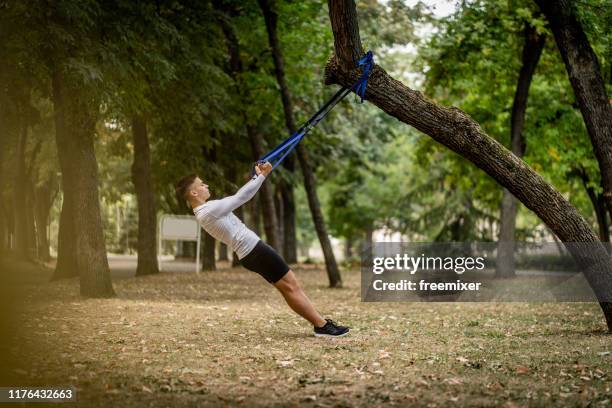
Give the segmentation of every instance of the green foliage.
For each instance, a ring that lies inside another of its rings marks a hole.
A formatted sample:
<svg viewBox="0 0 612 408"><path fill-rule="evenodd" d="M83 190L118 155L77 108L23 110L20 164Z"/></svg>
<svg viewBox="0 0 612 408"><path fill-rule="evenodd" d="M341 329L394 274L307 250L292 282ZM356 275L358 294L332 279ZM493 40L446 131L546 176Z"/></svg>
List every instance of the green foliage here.
<svg viewBox="0 0 612 408"><path fill-rule="evenodd" d="M136 114L145 119L149 133L153 172L153 188L160 212L189 212L174 196L173 183L184 174L196 172L208 182L215 197L237 189L249 172L253 158L245 129L248 123L264 136L266 150L286 137L287 131L264 22L257 1L219 0L229 12L225 17L237 35L244 72L235 79L230 75L227 43L219 23L220 13L212 1L59 1L44 3L29 1L3 3L0 13L0 128L5 155L0 167L0 195L6 200L15 188L9 181L15 170L14 152L21 127L29 125L30 135L26 151L34 185L59 182L55 148L51 78L55 72L62 72L75 96L89 101L97 117L96 154L99 162L100 190L107 240L114 251L125 247L125 236L118 232L116 208L134 198L131 177L133 150L131 123ZM369 226L397 231L414 240L494 240L501 189L493 180L462 158L367 104L359 105L350 95L303 142L314 164L330 230L336 237L359 238ZM547 26L532 2L526 0L462 1L453 15L436 21L423 1L410 8L403 1L358 0L357 9L364 48L374 50L376 61L395 76L411 83L423 81L423 92L441 103L456 105L470 114L492 136L508 146L510 113L520 66L525 23L547 34ZM576 171L586 171L592 188L599 189L599 171L563 65L549 32L547 43L531 87L524 134L527 142L526 161L570 198L593 222L592 209ZM272 6L279 16L278 33L297 123L304 121L337 90L322 83L324 66L334 48L326 1L272 1ZM609 87L612 58L609 31L612 11L603 0L585 0L577 3L579 15L598 57ZM302 244L315 240L303 191L297 189L298 233ZM541 233L540 221L526 211L520 211L519 234L523 239ZM271 181L285 179L298 187L299 175L277 171ZM418 46L418 57L409 53ZM423 37L432 28L431 38Z"/></svg>
<svg viewBox="0 0 612 408"><path fill-rule="evenodd" d="M419 50L421 68L426 74L425 90L428 95L445 104L458 106L472 116L486 132L508 147L510 131L510 114L521 62L525 24L529 24L547 35L545 47L530 88L524 132L526 143L525 161L560 191L568 193L570 200L594 223L593 211L582 187L574 175L575 169L586 169L593 187L599 185L598 169L584 124L577 108L564 66L557 51L552 34L548 32L545 23L532 2L509 0L499 2L475 1L464 1L454 14L436 23L437 32L426 45ZM469 196L476 212L471 211L476 224L494 218L502 190L492 180L463 159L430 141L426 150L437 154L424 157L429 164L448 169L439 176L457 178L457 194ZM540 221L522 209L519 218L519 238L533 236Z"/></svg>

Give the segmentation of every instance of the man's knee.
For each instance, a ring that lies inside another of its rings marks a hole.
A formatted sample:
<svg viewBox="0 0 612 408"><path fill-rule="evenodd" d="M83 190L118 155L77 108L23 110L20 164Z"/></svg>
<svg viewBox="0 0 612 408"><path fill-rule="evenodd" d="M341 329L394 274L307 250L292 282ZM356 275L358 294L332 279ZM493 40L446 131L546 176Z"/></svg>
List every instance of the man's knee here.
<svg viewBox="0 0 612 408"><path fill-rule="evenodd" d="M274 284L277 288L279 290L284 293L291 293L300 292L301 288L295 276L291 270L290 270L284 277Z"/></svg>

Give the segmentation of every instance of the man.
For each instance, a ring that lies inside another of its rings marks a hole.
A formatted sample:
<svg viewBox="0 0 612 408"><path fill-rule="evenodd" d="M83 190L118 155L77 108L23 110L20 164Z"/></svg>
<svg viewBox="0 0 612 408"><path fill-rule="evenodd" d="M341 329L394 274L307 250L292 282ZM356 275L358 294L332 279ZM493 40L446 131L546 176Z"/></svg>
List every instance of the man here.
<svg viewBox="0 0 612 408"><path fill-rule="evenodd" d="M314 325L314 335L318 337L339 337L348 334L350 328L338 325L330 319L323 319L314 307L300 286L293 272L282 258L278 255L274 249L265 243L238 218L231 212L249 201L256 193L272 170L272 165L268 162L258 164L255 168L256 175L234 195L218 200L208 200L210 196L208 186L195 174L184 177L176 185L177 196L187 201L191 207L199 223L211 236L227 245L238 255L241 265L250 270L258 273L279 290L292 310Z"/></svg>

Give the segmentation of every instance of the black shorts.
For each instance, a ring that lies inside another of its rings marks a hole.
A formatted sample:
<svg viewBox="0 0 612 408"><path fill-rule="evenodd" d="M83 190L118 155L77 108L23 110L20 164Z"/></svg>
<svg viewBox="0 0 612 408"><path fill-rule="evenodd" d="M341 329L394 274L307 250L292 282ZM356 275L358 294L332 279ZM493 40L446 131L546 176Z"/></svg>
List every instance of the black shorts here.
<svg viewBox="0 0 612 408"><path fill-rule="evenodd" d="M256 245L253 250L240 260L241 265L247 269L257 273L264 277L269 282L273 284L277 282L288 272L290 268L280 255L270 246L261 240Z"/></svg>

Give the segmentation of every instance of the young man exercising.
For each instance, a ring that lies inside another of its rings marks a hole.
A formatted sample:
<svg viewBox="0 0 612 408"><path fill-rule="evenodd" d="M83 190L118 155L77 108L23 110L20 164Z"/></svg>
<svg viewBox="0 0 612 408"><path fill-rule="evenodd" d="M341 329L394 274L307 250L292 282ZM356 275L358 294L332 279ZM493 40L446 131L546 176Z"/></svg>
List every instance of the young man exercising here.
<svg viewBox="0 0 612 408"><path fill-rule="evenodd" d="M339 337L348 334L350 328L338 325L330 319L323 319L314 307L300 286L294 274L280 255L271 247L265 243L238 218L231 212L249 201L256 193L272 170L272 166L268 161L257 165L255 169L256 175L233 195L222 199L209 201L210 193L207 185L195 174L184 177L176 185L177 196L188 201L199 223L211 236L227 245L237 254L242 266L259 274L278 289L292 310L314 325L314 335L320 337Z"/></svg>

